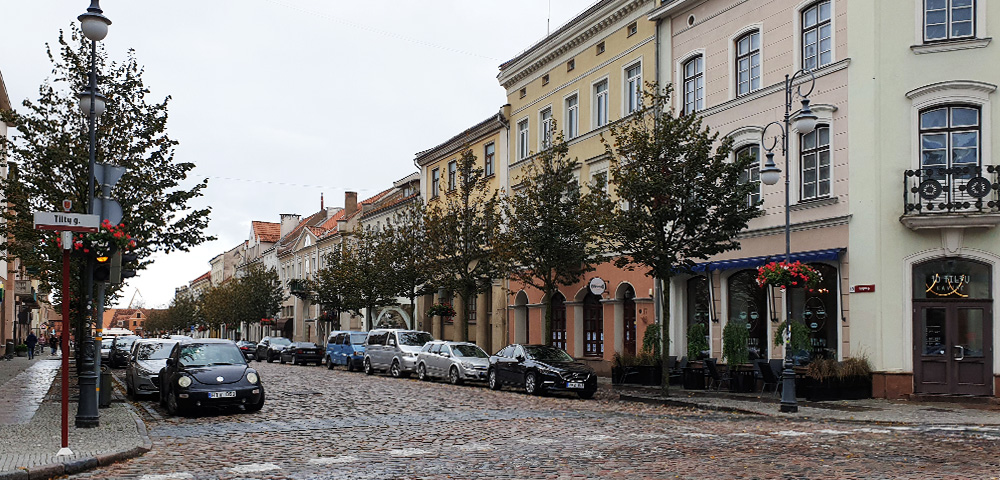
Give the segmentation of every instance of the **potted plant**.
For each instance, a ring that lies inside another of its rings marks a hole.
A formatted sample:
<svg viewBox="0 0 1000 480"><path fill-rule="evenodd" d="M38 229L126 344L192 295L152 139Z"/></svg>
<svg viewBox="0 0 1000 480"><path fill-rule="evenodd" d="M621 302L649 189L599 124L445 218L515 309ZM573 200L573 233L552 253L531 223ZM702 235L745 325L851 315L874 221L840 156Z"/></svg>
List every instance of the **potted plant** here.
<svg viewBox="0 0 1000 480"><path fill-rule="evenodd" d="M691 325L688 330L687 337L688 342L687 349L689 364L682 372L682 380L683 388L688 389L705 389L705 381L703 367L701 360L707 357L706 353L710 348L707 338L708 332L706 323L698 322Z"/></svg>
<svg viewBox="0 0 1000 480"><path fill-rule="evenodd" d="M730 377L730 390L736 392L753 392L756 381L753 368L746 368L745 364L749 363L749 331L745 322L735 320L729 320L723 330L723 358L727 361Z"/></svg>
<svg viewBox="0 0 1000 480"><path fill-rule="evenodd" d="M847 400L871 398L872 394L872 384L871 365L867 358L862 356L849 358L841 362L831 359L819 359L812 361L806 369L805 388L804 396L811 401L836 400Z"/></svg>
<svg viewBox="0 0 1000 480"><path fill-rule="evenodd" d="M26 357L28 352L28 346L22 343L17 345L14 348L15 355L19 357Z"/></svg>
<svg viewBox="0 0 1000 480"><path fill-rule="evenodd" d="M662 361L659 355L659 333L658 326L649 326L644 334L642 351L637 355L626 353L615 353L614 358L614 363L612 367L612 382L616 384L629 383L654 386L662 384Z"/></svg>
<svg viewBox="0 0 1000 480"><path fill-rule="evenodd" d="M445 317L452 317L457 314L453 307L447 303L438 303L432 305L427 312L427 316L430 317L438 316Z"/></svg>
<svg viewBox="0 0 1000 480"><path fill-rule="evenodd" d="M758 268L758 276L757 281L758 285L763 286L768 285L778 287L782 289L802 287L809 289L815 289L822 280L822 274L814 268L798 261L794 262L785 262L772 262Z"/></svg>

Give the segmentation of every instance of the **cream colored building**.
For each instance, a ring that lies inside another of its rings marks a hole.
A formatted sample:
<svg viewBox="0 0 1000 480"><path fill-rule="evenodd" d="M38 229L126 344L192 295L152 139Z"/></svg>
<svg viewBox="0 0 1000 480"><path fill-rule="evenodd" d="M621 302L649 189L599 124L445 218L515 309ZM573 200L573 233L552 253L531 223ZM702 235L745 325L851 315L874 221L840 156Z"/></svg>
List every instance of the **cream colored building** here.
<svg viewBox="0 0 1000 480"><path fill-rule="evenodd" d="M1000 47L991 39L1000 34L1000 2L980 0L902 0L886 1L850 0L847 18L849 43L866 47L852 50L849 77L851 104L849 149L854 153L850 167L851 285L874 285L874 292L852 294L852 350L868 355L876 368L875 395L897 398L908 394L1000 395L1000 359L994 349L1000 342L1000 309L994 307L1000 275L1000 200L995 146L1000 146L1000 127L992 122L1000 117L997 86L1000 81Z"/></svg>

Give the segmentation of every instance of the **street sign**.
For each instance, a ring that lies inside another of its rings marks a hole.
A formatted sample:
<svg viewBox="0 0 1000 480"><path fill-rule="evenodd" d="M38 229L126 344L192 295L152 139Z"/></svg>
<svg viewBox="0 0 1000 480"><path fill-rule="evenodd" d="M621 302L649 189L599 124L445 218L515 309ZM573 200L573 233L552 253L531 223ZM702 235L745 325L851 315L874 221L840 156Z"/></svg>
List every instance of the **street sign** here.
<svg viewBox="0 0 1000 480"><path fill-rule="evenodd" d="M875 291L875 284L869 284L867 285L855 285L850 287L849 293L870 293Z"/></svg>
<svg viewBox="0 0 1000 480"><path fill-rule="evenodd" d="M97 232L100 222L100 215L47 212L34 212L34 228L40 230L68 231L79 232Z"/></svg>
<svg viewBox="0 0 1000 480"><path fill-rule="evenodd" d="M116 225L120 223L123 217L123 211L121 205L114 199L107 198L93 197L94 212L103 212L103 217L109 220L112 224Z"/></svg>

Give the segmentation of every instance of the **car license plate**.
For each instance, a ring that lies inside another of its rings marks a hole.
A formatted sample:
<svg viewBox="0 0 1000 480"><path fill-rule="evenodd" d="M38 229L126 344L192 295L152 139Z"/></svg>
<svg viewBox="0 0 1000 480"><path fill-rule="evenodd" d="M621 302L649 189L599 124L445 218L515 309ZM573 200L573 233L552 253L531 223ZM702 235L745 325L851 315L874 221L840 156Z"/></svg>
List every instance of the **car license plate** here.
<svg viewBox="0 0 1000 480"><path fill-rule="evenodd" d="M567 388L572 389L581 389L585 388L585 384L582 382L567 382Z"/></svg>
<svg viewBox="0 0 1000 480"><path fill-rule="evenodd" d="M208 396L210 399L217 398L231 398L236 397L236 391L225 391L223 392L209 392Z"/></svg>

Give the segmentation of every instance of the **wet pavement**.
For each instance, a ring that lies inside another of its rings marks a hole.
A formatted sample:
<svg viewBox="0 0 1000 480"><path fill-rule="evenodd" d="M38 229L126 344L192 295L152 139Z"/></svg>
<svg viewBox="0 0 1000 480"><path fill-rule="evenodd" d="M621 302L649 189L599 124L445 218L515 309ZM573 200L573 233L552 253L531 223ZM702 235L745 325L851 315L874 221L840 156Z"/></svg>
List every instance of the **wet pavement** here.
<svg viewBox="0 0 1000 480"><path fill-rule="evenodd" d="M46 356L40 356L33 360L29 360L25 357L16 357L0 366L0 371L4 371L8 377L13 373L17 372L15 376L4 381L0 390L0 426L26 424L31 420L48 391L61 366L60 357Z"/></svg>
<svg viewBox="0 0 1000 480"><path fill-rule="evenodd" d="M169 417L152 398L138 401L154 447L144 456L69 478L166 480L173 479L310 479L333 478L363 479L484 478L517 479L544 478L743 478L747 479L856 478L936 478L993 479L1000 477L1000 428L960 424L878 425L813 417L791 418L619 401L620 392L603 387L593 401L567 396L531 396L512 390L494 391L478 386L460 386L374 376L316 367L256 363L264 383L268 401L259 413L247 413L238 409L210 411L191 417Z"/></svg>

